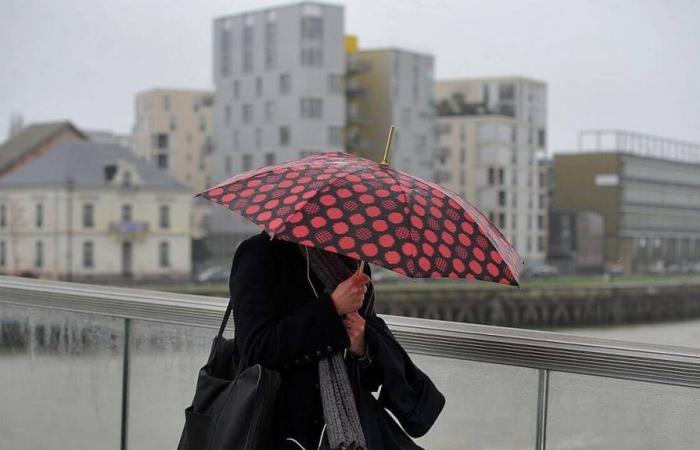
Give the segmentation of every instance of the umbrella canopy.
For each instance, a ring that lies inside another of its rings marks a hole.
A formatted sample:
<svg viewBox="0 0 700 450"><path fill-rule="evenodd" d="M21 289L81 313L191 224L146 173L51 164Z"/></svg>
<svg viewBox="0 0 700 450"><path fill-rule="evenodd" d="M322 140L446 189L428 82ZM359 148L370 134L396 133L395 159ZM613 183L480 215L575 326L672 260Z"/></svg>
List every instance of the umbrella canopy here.
<svg viewBox="0 0 700 450"><path fill-rule="evenodd" d="M518 254L501 233L480 211L454 193L435 184L407 174L386 165L341 152L327 152L305 158L236 175L196 195L225 206L241 214L275 237L345 255L372 263L414 278L454 278L477 279L516 286L522 262Z"/></svg>

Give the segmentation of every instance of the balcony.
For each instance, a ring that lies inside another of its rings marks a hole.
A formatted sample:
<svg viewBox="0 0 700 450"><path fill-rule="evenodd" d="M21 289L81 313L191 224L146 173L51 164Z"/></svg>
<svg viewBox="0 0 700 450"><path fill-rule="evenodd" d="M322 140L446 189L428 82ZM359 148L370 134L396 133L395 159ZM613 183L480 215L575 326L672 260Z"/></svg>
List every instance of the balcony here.
<svg viewBox="0 0 700 450"><path fill-rule="evenodd" d="M139 236L144 234L148 231L149 227L147 222L141 221L118 221L114 222L110 222L109 227L109 231L112 233L123 236Z"/></svg>
<svg viewBox="0 0 700 450"><path fill-rule="evenodd" d="M49 448L91 449L112 448L176 448L184 420L184 408L191 402L198 370L204 363L228 299L143 290L2 276L0 280L0 377L0 426L3 448L20 449ZM698 448L700 437L700 350L578 337L562 334L391 316L384 316L392 331L420 367L429 374L447 398L445 409L432 430L417 442L427 449L684 449Z"/></svg>

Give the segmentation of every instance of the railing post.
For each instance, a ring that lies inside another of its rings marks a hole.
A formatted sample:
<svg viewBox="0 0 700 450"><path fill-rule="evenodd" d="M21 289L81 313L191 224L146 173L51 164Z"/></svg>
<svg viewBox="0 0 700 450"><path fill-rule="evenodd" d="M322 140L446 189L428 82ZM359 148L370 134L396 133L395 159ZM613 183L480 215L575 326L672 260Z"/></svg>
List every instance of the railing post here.
<svg viewBox="0 0 700 450"><path fill-rule="evenodd" d="M121 437L120 450L127 450L128 428L128 407L129 385L129 357L130 323L130 319L125 317L124 322L123 360L122 387L121 423Z"/></svg>
<svg viewBox="0 0 700 450"><path fill-rule="evenodd" d="M547 417L548 395L549 373L549 369L539 369L538 397L537 408L537 413L536 448L538 450L546 450L546 433Z"/></svg>

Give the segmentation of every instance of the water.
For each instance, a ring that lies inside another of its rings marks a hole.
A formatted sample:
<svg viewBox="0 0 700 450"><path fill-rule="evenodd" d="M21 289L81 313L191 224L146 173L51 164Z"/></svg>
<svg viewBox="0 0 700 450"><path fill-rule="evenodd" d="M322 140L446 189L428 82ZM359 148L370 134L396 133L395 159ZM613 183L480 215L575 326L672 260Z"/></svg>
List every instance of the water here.
<svg viewBox="0 0 700 450"><path fill-rule="evenodd" d="M0 317L15 324L11 329L3 326L3 345L0 349L0 448L17 450L42 448L99 449L119 449L121 436L122 366L125 321L108 317L0 304ZM553 372L550 378L548 449L677 449L700 448L700 428L695 425L700 414L700 390L688 388ZM447 398L446 408L429 434L417 441L427 449L461 450L466 449L504 450L534 448L536 432L538 370L420 355L413 355L416 364L428 373ZM215 330L134 320L130 324L128 449L176 448L184 419L183 410L191 400L199 368L204 364ZM700 321L682 323L568 330L576 334L688 346L697 346Z"/></svg>
<svg viewBox="0 0 700 450"><path fill-rule="evenodd" d="M613 326L599 327L558 329L552 331L576 335L655 344L671 345L696 348L700 347L700 320L690 320L686 321Z"/></svg>

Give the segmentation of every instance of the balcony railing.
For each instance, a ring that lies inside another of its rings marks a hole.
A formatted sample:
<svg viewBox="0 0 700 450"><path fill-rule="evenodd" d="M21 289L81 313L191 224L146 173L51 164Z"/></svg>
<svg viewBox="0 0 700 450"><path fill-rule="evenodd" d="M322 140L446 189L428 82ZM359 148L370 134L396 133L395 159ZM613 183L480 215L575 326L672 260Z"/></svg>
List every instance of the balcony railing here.
<svg viewBox="0 0 700 450"><path fill-rule="evenodd" d="M61 447L74 449L115 448L175 448L184 422L184 409L192 399L197 371L203 365L228 299L143 290L0 276L0 426L3 448L24 449ZM384 316L392 331L420 367L429 374L447 398L446 408L431 431L418 442L429 449L499 448L518 449L681 449L700 448L700 350L577 337L562 334L388 316Z"/></svg>
<svg viewBox="0 0 700 450"><path fill-rule="evenodd" d="M148 222L140 221L119 221L117 222L111 222L109 225L109 230L113 233L124 235L136 235L144 233L148 231Z"/></svg>

